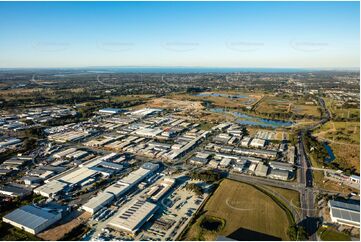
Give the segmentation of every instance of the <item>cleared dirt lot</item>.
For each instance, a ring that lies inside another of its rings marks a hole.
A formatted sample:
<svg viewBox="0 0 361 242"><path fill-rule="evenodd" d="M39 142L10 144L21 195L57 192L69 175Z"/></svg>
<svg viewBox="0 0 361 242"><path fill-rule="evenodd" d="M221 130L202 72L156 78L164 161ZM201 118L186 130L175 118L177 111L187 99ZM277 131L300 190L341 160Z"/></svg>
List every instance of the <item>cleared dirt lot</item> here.
<svg viewBox="0 0 361 242"><path fill-rule="evenodd" d="M234 239L243 240L250 240L257 238L260 240L271 240L277 239L288 240L287 231L289 223L286 213L269 197L252 186L239 182L228 180L224 180L204 207L202 216L192 225L186 236L186 240L214 240L218 234L230 237ZM225 226L221 231L217 232L208 231L203 229L199 226L201 219L205 216L212 216L225 221Z"/></svg>
<svg viewBox="0 0 361 242"><path fill-rule="evenodd" d="M204 101L212 103L215 107L219 107L238 108L244 107L252 105L257 102L261 97L262 99L262 94L256 93L246 93L232 92L219 91L215 92L206 92L195 94L196 95L190 94L180 94L170 95L167 97L176 100L182 100L197 101L204 102Z"/></svg>
<svg viewBox="0 0 361 242"><path fill-rule="evenodd" d="M176 109L176 108L188 110L200 110L204 109L204 108L201 102L193 101L176 100L165 98L156 98L151 100L145 105L148 107L160 108L171 109Z"/></svg>
<svg viewBox="0 0 361 242"><path fill-rule="evenodd" d="M64 237L64 235L81 224L86 222L90 217L91 216L90 214L86 212L79 214L79 211L75 211L67 217L62 221L61 220L61 224L53 228L51 228L37 235L40 239L51 241L60 240Z"/></svg>

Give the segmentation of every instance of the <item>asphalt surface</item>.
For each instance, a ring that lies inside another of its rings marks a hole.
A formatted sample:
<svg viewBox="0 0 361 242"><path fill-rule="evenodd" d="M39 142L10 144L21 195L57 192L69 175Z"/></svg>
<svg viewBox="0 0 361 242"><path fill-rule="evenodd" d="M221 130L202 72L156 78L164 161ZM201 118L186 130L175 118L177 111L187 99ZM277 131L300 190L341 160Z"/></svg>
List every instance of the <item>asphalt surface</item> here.
<svg viewBox="0 0 361 242"><path fill-rule="evenodd" d="M314 198L315 191L313 187L313 182L312 165L305 151L305 149L303 137L305 133L319 127L328 121L329 121L331 115L325 104L324 100L321 98L319 98L319 102L322 108L325 117L323 117L321 121L314 125L310 126L303 130L299 132L298 139L298 160L300 167L300 184L304 184L306 186L300 191L301 197L301 204L303 219L302 223L307 231L309 236L309 240L315 241L318 239L316 234L318 226L317 209L315 206L315 196Z"/></svg>
<svg viewBox="0 0 361 242"><path fill-rule="evenodd" d="M298 183L286 182L263 178L240 174L229 174L228 178L235 180L248 182L258 184L269 185L298 191L300 193L301 213L300 223L304 226L309 236L309 240L314 241L318 240L316 233L317 232L318 224L317 209L315 206L315 200L314 193L320 190L313 188L313 182L312 165L305 151L304 142L302 138L304 134L320 126L329 121L331 115L325 104L323 99L319 97L319 102L322 108L324 116L321 121L300 131L298 138L297 149L298 147L297 161L299 166L298 173Z"/></svg>
<svg viewBox="0 0 361 242"><path fill-rule="evenodd" d="M293 190L300 192L300 191L302 187L300 184L290 182L286 182L278 180L276 180L268 178L259 177L248 175L237 173L229 173L227 178L234 180L244 182L252 183L256 184L267 185L281 188Z"/></svg>

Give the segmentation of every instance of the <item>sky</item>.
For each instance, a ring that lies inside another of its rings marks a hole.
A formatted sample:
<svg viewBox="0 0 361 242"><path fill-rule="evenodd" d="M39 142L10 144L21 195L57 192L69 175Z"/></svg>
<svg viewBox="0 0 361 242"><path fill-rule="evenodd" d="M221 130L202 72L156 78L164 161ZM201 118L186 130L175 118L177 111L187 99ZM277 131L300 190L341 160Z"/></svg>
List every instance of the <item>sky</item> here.
<svg viewBox="0 0 361 242"><path fill-rule="evenodd" d="M359 2L0 2L0 68L25 67L82 67L105 66L152 66L225 67L300 68L352 68L360 66L360 9Z"/></svg>

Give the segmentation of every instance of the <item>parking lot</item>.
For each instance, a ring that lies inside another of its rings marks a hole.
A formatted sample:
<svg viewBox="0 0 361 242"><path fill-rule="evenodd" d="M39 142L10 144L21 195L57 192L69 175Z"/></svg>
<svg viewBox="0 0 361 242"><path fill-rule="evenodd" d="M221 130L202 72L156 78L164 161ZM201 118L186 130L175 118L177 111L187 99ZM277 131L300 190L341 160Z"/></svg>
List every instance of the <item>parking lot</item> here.
<svg viewBox="0 0 361 242"><path fill-rule="evenodd" d="M177 238L187 225L190 221L192 217L196 212L208 195L207 193L200 196L197 196L193 191L189 191L184 188L188 181L186 181L180 185L180 186L159 202L159 206L161 206L161 208L158 212L153 218L145 229L134 238L137 240L176 240Z"/></svg>

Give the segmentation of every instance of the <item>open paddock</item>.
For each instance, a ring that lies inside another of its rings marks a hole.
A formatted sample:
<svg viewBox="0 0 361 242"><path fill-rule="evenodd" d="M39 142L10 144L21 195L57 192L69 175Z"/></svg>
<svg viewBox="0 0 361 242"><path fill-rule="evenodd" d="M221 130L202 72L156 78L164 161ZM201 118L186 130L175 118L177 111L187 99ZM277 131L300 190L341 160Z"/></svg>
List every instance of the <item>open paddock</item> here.
<svg viewBox="0 0 361 242"><path fill-rule="evenodd" d="M267 195L250 185L226 179L222 181L218 188L209 200L201 212L201 215L190 228L185 236L185 240L214 240L218 234L240 240L250 240L256 238L259 240L288 240L287 230L290 224L289 220L285 211ZM205 216L210 216L218 219L221 221L225 221L225 225L223 229L219 231L205 229L200 226Z"/></svg>

